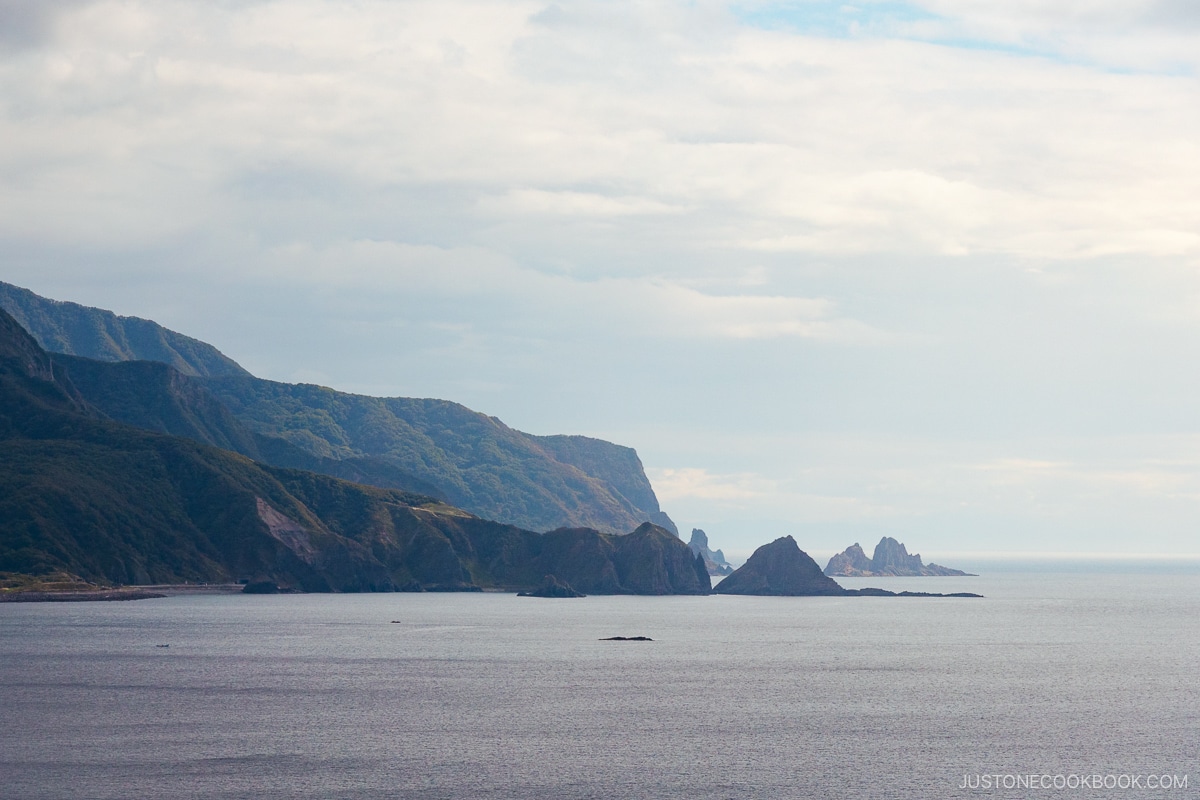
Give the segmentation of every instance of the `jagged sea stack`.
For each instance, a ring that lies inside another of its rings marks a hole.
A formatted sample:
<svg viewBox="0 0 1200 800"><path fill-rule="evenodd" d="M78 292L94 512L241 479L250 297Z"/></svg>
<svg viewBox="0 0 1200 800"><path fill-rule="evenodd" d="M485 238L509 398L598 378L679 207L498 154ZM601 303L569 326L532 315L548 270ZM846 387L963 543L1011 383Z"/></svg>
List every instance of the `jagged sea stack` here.
<svg viewBox="0 0 1200 800"><path fill-rule="evenodd" d="M844 551L832 557L824 571L826 576L850 576L873 575L871 559L867 557L860 544L856 543Z"/></svg>
<svg viewBox="0 0 1200 800"><path fill-rule="evenodd" d="M791 536L786 536L757 549L746 563L714 588L712 592L720 594L778 596L839 596L845 594L845 590L833 580L823 574L818 564L800 548Z"/></svg>

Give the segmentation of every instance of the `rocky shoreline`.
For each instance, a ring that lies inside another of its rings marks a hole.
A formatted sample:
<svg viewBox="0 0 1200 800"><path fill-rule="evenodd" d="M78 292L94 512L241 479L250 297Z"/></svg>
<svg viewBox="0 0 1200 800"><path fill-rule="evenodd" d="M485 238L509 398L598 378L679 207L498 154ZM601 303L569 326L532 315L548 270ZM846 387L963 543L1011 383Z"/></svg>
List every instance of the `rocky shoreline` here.
<svg viewBox="0 0 1200 800"><path fill-rule="evenodd" d="M137 589L114 589L111 590L53 592L29 591L0 593L0 603L37 602L78 602L101 601L125 601L162 598L168 596L162 593Z"/></svg>

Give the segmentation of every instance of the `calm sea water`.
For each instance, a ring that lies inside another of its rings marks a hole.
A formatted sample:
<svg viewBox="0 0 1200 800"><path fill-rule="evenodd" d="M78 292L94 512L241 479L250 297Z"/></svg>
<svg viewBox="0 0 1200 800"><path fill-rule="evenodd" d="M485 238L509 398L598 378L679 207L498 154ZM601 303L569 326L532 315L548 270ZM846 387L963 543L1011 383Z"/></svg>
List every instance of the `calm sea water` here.
<svg viewBox="0 0 1200 800"><path fill-rule="evenodd" d="M1000 573L979 578L843 581L899 589L982 592L986 599L668 597L547 600L500 594L191 596L125 603L0 604L0 795L11 798L321 798L861 798L1200 797L1200 574L1101 574ZM1188 775L1188 789L960 789L979 775ZM598 642L612 635L650 635L654 642Z"/></svg>

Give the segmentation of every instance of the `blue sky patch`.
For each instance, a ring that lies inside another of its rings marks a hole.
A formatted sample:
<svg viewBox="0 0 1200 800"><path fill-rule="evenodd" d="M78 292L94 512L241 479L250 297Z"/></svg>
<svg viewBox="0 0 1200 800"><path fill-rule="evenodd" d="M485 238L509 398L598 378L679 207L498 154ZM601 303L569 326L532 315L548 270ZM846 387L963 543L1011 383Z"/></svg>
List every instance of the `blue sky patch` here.
<svg viewBox="0 0 1200 800"><path fill-rule="evenodd" d="M886 31L896 23L937 19L941 18L913 4L897 2L873 2L861 3L831 2L827 0L786 0L782 2L738 4L733 7L733 12L738 19L751 26L774 30L781 29L834 38L845 38L863 33Z"/></svg>

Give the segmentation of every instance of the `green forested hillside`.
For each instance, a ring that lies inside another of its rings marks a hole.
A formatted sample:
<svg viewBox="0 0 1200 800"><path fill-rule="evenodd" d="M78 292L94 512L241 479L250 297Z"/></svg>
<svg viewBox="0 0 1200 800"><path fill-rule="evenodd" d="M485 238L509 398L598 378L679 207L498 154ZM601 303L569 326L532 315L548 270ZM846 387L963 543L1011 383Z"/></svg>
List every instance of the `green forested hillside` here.
<svg viewBox="0 0 1200 800"><path fill-rule="evenodd" d="M479 515L536 530L584 526L615 533L627 531L648 520L674 531L673 523L661 511L635 451L585 437L535 437L510 428L498 420L449 401L405 398L376 398L349 394L318 386L285 384L249 377L203 379L203 384L240 420L257 432L278 437L323 458L374 457L434 484L450 502Z"/></svg>
<svg viewBox="0 0 1200 800"><path fill-rule="evenodd" d="M169 365L147 361L111 363L56 354L54 361L60 372L90 406L111 419L151 431L185 437L206 444L232 451L269 465L313 471L360 483L417 492L440 498L442 494L438 487L382 459L367 457L332 458L315 455L279 437L253 432L239 420L197 380L184 377Z"/></svg>
<svg viewBox="0 0 1200 800"><path fill-rule="evenodd" d="M483 520L427 497L354 484L314 473L263 466L236 454L186 439L149 432L104 418L71 382L69 366L82 375L79 363L54 362L9 315L0 312L0 572L43 574L64 571L91 581L121 584L266 580L311 591L360 591L405 588L533 588L545 574L556 574L589 592L704 593L709 588L685 544L667 532L647 524L630 536L612 537L590 530L542 534ZM150 396L145 408L170 408L172 403Z"/></svg>
<svg viewBox="0 0 1200 800"><path fill-rule="evenodd" d="M10 310L47 350L107 361L146 360L169 365L188 378L149 364L123 364L121 373L107 372L91 361L61 361L91 404L112 419L228 449L268 464L309 470L385 488L400 488L439 497L480 516L538 531L584 526L610 533L625 533L647 520L677 533L671 518L662 512L635 450L604 441L576 436L530 436L455 403L439 400L363 397L316 386L282 384L254 378L214 348L144 320L116 316L110 312L43 298L29 291L0 282L0 307Z"/></svg>

